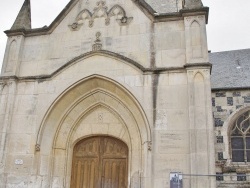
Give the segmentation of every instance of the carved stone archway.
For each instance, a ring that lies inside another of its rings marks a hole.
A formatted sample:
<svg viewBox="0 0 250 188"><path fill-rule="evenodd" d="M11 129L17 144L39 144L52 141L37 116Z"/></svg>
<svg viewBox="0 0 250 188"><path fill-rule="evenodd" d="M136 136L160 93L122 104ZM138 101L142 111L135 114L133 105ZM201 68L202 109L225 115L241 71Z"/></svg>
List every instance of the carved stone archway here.
<svg viewBox="0 0 250 188"><path fill-rule="evenodd" d="M128 147L128 154L129 158L128 165L128 184L138 184L140 176L148 177L150 172L149 159L150 152L148 146L151 142L151 134L147 119L144 112L136 99L123 87L117 83L105 77L95 75L80 81L69 88L59 96L55 102L51 106L44 119L39 132L36 145L40 145L40 150L39 154L41 159L40 164L46 164L48 169L48 184L52 187L70 187L70 181L72 165L73 148L78 141L91 136L101 135L114 137L124 142ZM98 122L99 116L98 111L109 116L106 123ZM93 124L89 123L88 118L95 119L97 122ZM50 159L48 162L42 159ZM114 124L111 122L117 122Z"/></svg>

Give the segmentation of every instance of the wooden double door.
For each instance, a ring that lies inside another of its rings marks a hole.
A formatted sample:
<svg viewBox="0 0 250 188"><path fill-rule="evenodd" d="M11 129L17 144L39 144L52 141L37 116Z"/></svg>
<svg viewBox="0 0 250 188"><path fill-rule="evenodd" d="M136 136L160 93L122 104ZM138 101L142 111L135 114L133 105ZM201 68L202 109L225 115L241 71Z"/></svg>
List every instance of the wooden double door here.
<svg viewBox="0 0 250 188"><path fill-rule="evenodd" d="M71 182L71 188L127 188L128 170L128 148L125 143L117 139L111 137L105 136L105 137L102 136L98 137L93 137L85 139L76 144L74 148L73 157L72 169Z"/></svg>

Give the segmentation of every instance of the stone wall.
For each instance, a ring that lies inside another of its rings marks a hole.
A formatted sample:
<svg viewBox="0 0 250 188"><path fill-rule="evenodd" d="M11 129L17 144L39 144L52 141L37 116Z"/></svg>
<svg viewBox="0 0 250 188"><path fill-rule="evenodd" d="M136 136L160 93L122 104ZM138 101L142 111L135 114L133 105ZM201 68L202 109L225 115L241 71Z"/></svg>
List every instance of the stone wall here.
<svg viewBox="0 0 250 188"><path fill-rule="evenodd" d="M218 187L234 187L236 186L249 187L250 173L247 169L246 171L247 164L241 163L234 163L231 161L230 148L230 142L229 138L230 126L237 117L241 115L244 110L250 108L250 89L239 89L235 90L217 90L212 92L212 101L214 121L216 141L215 146L216 170L219 176L217 178L217 183ZM239 176L242 173L244 177L240 180Z"/></svg>
<svg viewBox="0 0 250 188"><path fill-rule="evenodd" d="M72 167L72 154L75 144L81 140L93 136L108 136L117 138L127 144L129 150L128 173L128 187L139 188L169 188L170 184L169 177L170 172L180 172L187 175L183 180L185 188L215 187L215 180L205 175L215 173L214 164L214 144L210 79L210 65L208 61L206 34L206 12L201 11L182 14L164 15L156 20L150 11L132 1L122 1L117 5L118 1L71 1L68 12L56 21L52 28L44 29L47 33L40 34L40 30L32 30L25 34L14 31L8 38L7 48L0 83L3 88L0 94L1 108L0 114L1 138L1 166L0 186L19 187L40 187L44 188L69 187ZM18 53L12 58L13 49L17 49Z"/></svg>

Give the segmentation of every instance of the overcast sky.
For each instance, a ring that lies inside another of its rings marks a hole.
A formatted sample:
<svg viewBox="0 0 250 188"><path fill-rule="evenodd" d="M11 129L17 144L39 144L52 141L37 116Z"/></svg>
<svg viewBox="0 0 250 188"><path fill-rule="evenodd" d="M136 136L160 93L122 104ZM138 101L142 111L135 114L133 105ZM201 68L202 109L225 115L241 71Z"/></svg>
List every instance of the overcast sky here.
<svg viewBox="0 0 250 188"><path fill-rule="evenodd" d="M213 52L232 50L239 49L250 48L250 13L249 9L250 5L250 0L203 0L204 6L210 7L209 20L209 24L207 25L208 41L209 49ZM42 27L51 23L70 0L31 0L32 12L32 27L35 28ZM7 38L3 31L10 29L24 1L25 0L1 0L0 3L0 66L1 66L5 49L6 42Z"/></svg>

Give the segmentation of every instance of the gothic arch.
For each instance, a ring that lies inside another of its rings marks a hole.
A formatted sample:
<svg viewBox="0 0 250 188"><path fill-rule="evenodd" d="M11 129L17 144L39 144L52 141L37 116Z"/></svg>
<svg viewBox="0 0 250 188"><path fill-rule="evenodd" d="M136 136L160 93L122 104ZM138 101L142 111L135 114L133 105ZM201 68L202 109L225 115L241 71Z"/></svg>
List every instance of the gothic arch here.
<svg viewBox="0 0 250 188"><path fill-rule="evenodd" d="M191 42L193 58L198 58L202 57L202 42L201 29L200 25L198 21L194 20L191 24L190 26L191 34Z"/></svg>
<svg viewBox="0 0 250 188"><path fill-rule="evenodd" d="M224 157L231 160L232 154L231 146L231 142L230 137L231 139L230 133L233 127L235 122L241 115L250 110L250 106L243 106L232 113L227 119L224 123L221 132L225 134L226 135L221 135L224 136L224 141L226 145L225 150L225 154L228 155Z"/></svg>
<svg viewBox="0 0 250 188"><path fill-rule="evenodd" d="M16 64L18 58L17 47L17 43L15 39L10 42L8 55L7 62L5 70L5 72L12 72L14 68L14 67Z"/></svg>
<svg viewBox="0 0 250 188"><path fill-rule="evenodd" d="M200 106L204 107L205 105L205 89L204 76L199 72L197 72L194 77L194 102L196 107ZM205 111L205 108L204 109Z"/></svg>
<svg viewBox="0 0 250 188"><path fill-rule="evenodd" d="M192 25L194 24L199 27L200 27L201 24L199 20L197 19L193 19L190 23L190 27L194 26Z"/></svg>
<svg viewBox="0 0 250 188"><path fill-rule="evenodd" d="M197 72L196 73L194 77L194 82L204 82L205 78L204 80L204 75L199 71Z"/></svg>
<svg viewBox="0 0 250 188"><path fill-rule="evenodd" d="M233 112L224 123L223 126L223 127L227 129L227 135L229 135L230 131L232 128L234 121L236 121L237 118L241 115L249 110L250 110L250 106L244 106L240 108Z"/></svg>
<svg viewBox="0 0 250 188"><path fill-rule="evenodd" d="M128 145L129 149L129 170L130 168L129 175L132 179L133 174L138 171L148 172L146 166L148 158L148 147L147 143L151 142L151 134L147 118L142 108L136 99L132 95L132 94L119 84L107 78L97 75L93 75L78 82L70 87L59 96L51 106L45 116L41 125L37 138L37 145L40 145L40 152L38 153L41 157L45 156L51 159L48 165L50 176L50 185L53 186L51 182L62 182L61 186L69 185L72 159L72 149L77 141L90 136L101 135L108 135L120 139ZM100 131L100 126L91 125L85 122L86 117L98 108L108 111L118 121L117 126L109 129L109 125L103 125ZM118 134L117 130L121 130Z"/></svg>

